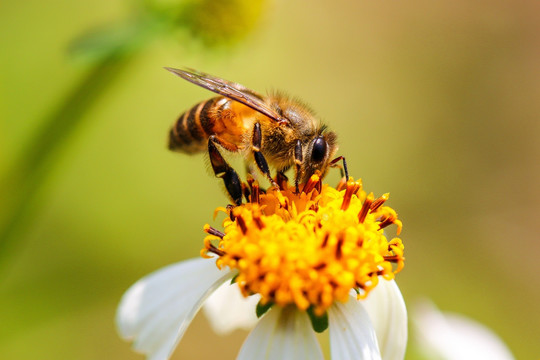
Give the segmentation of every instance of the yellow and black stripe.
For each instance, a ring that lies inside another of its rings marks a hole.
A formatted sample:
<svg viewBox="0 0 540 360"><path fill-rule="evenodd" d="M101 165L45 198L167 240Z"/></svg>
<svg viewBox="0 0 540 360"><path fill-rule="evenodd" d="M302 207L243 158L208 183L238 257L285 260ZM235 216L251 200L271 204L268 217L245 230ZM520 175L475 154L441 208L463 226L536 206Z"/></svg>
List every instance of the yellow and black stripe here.
<svg viewBox="0 0 540 360"><path fill-rule="evenodd" d="M208 137L213 134L213 128L214 122L212 118L212 113L213 109L220 97L216 97L200 103L196 105L181 115L171 129L169 135L169 149L175 151L190 153L195 153L206 149Z"/></svg>

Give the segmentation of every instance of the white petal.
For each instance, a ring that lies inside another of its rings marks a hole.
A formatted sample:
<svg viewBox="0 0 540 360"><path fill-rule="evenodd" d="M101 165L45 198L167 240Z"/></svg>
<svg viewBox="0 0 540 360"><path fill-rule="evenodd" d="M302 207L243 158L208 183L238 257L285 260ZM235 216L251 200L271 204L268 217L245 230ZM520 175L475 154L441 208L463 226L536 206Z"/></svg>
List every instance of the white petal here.
<svg viewBox="0 0 540 360"><path fill-rule="evenodd" d="M399 289L395 281L389 281L379 277L379 283L368 295L366 299L361 301L368 313L374 326L383 360L403 360L405 353L408 335L407 328L407 312L403 298Z"/></svg>
<svg viewBox="0 0 540 360"><path fill-rule="evenodd" d="M218 287L233 276L231 272L218 270L213 260L199 258L173 264L150 274L136 282L123 296L117 311L116 322L120 335L127 340L134 340L133 346L135 350L148 355L148 359L163 360L168 358L205 299Z"/></svg>
<svg viewBox="0 0 540 360"><path fill-rule="evenodd" d="M211 326L216 333L222 335L229 333L237 329L242 329L249 330L253 328L258 321L255 310L257 304L260 299L260 295L253 295L246 298L242 295L238 286L236 283L231 285L229 281L219 287L205 302L202 309L209 320Z"/></svg>
<svg viewBox="0 0 540 360"><path fill-rule="evenodd" d="M323 360L323 355L312 328L309 318L305 312L300 312L294 307L281 308L274 305L261 319L245 341L236 360L281 360L285 359L304 360L315 360L319 359Z"/></svg>
<svg viewBox="0 0 540 360"><path fill-rule="evenodd" d="M361 302L357 301L355 297L351 297L348 302L344 303L337 302L332 305L329 310L330 349L331 349L332 360L367 359L372 360L381 359L376 336L375 331L368 315Z"/></svg>
<svg viewBox="0 0 540 360"><path fill-rule="evenodd" d="M423 351L432 358L438 358L448 360L490 359L491 360L509 360L514 358L510 351L505 345L491 330L479 323L460 315L444 314L438 311L433 304L427 301L417 306L416 305L414 320L415 327L419 336L418 342Z"/></svg>

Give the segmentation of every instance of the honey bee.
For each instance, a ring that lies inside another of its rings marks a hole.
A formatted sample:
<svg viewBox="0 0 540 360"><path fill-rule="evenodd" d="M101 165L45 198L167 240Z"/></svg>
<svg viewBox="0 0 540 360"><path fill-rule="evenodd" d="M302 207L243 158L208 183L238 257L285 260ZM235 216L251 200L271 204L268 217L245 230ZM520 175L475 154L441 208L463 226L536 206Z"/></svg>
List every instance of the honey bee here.
<svg viewBox="0 0 540 360"><path fill-rule="evenodd" d="M171 68L164 68L174 74L194 84L209 90L220 95L199 103L179 116L169 133L169 150L191 154L204 151L207 147L211 164L215 175L223 179L226 188L235 205L242 204L242 184L237 173L222 156L218 147L233 153L240 153L245 157L247 164L255 164L273 186L277 186L270 172L270 165L282 174L294 165L296 191L299 192L299 183L305 183L315 172L323 176L330 166L337 166L338 161L342 160L344 175L348 178L345 159L341 156L333 159L338 147L336 134L320 123L311 109L300 101L286 96L280 93L275 93L264 96L239 84L190 69L183 70Z"/></svg>

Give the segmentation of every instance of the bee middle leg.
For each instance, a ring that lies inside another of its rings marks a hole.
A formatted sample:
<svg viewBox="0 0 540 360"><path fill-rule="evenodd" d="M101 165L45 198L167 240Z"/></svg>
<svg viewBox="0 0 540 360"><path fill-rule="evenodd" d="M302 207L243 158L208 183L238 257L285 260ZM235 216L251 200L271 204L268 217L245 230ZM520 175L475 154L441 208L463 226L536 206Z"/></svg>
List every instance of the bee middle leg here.
<svg viewBox="0 0 540 360"><path fill-rule="evenodd" d="M223 145L223 141L221 141L213 135L209 137L208 145L208 149L211 165L216 176L222 178L228 193L235 205L241 205L243 193L242 184L237 172L228 164L219 151L215 143L219 144L228 150L229 150L226 145L231 145L226 143L224 147Z"/></svg>
<svg viewBox="0 0 540 360"><path fill-rule="evenodd" d="M253 153L257 166L262 173L267 177L270 182L274 187L278 187L278 184L274 180L271 175L268 164L265 158L261 152L262 137L261 128L259 123L255 123L253 131L252 141L252 145Z"/></svg>

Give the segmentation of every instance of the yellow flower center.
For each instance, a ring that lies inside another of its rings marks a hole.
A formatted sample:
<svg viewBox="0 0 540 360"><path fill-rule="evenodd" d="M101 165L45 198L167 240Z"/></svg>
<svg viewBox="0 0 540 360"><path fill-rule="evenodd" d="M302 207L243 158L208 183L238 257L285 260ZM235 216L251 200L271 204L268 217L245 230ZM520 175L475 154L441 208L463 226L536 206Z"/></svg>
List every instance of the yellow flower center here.
<svg viewBox="0 0 540 360"><path fill-rule="evenodd" d="M297 195L294 188L284 185L262 193L256 182L251 182L247 204L221 209L230 215L223 221L224 233L205 224L206 238L202 256L209 257L208 253L218 254L216 264L220 269L226 266L239 272L235 279L245 297L256 293L261 295L261 304L276 304L280 306L294 304L303 311L311 307L317 315L322 315L334 301L347 302L351 289L356 289L359 298L365 297L377 284L379 275L388 280L403 268L404 262L402 241L398 238L387 240L382 230L387 226L396 223L398 236L402 226L395 211L383 204L388 198L388 193L375 200L372 193L366 196L360 181L343 181L335 188L322 184L315 174Z"/></svg>

